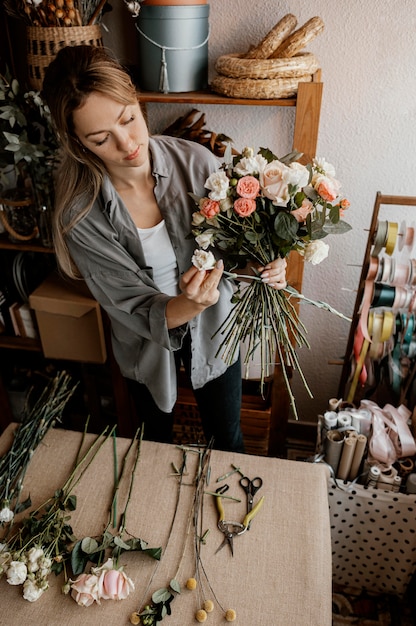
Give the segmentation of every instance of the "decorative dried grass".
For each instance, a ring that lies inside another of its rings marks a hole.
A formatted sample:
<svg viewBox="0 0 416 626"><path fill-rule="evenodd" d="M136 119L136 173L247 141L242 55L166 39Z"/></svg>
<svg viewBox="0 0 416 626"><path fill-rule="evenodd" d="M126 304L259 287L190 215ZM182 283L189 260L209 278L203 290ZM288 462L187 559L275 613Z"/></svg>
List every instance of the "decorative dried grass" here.
<svg viewBox="0 0 416 626"><path fill-rule="evenodd" d="M302 76L307 73L314 74L319 68L319 63L316 57L311 53L300 54L289 58L269 59L247 59L244 54L238 53L220 56L217 60L215 66L216 71L220 74L227 77L245 79L245 78L258 79L291 78Z"/></svg>
<svg viewBox="0 0 416 626"><path fill-rule="evenodd" d="M286 38L274 51L271 55L271 58L288 57L292 57L298 53L304 48L324 30L324 23L320 17L316 16L309 20L300 28Z"/></svg>
<svg viewBox="0 0 416 626"><path fill-rule="evenodd" d="M295 16L291 14L287 14L269 31L259 44L248 51L245 55L247 59L266 59L271 56L275 49L278 48L287 37L297 26L297 20Z"/></svg>
<svg viewBox="0 0 416 626"><path fill-rule="evenodd" d="M303 74L305 75L294 78L262 79L240 79L227 77L219 75L214 78L211 84L211 89L214 91L230 97L246 99L270 99L290 97L297 94L298 86L299 82L312 82L312 74Z"/></svg>

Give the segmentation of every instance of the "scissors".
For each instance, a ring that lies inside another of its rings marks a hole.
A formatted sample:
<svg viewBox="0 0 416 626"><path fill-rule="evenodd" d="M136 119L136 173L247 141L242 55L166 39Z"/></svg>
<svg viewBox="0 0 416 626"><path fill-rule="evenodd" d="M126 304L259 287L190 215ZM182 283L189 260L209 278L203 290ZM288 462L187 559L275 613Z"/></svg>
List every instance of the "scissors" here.
<svg viewBox="0 0 416 626"><path fill-rule="evenodd" d="M216 551L216 553L221 550L227 543L233 557L233 540L235 536L239 536L248 530L251 521L263 505L264 497L260 498L256 505L246 514L242 523L230 521L225 521L225 515L223 506L221 500L221 495L225 493L229 488L229 485L224 485L216 490L216 500L217 508L219 513L218 528L224 535L224 539L222 543Z"/></svg>
<svg viewBox="0 0 416 626"><path fill-rule="evenodd" d="M247 515L252 511L254 502L254 497L257 492L263 485L263 481L261 477L256 477L251 480L246 476L243 476L239 481L241 486L246 493L247 499ZM249 523L247 529L251 528Z"/></svg>

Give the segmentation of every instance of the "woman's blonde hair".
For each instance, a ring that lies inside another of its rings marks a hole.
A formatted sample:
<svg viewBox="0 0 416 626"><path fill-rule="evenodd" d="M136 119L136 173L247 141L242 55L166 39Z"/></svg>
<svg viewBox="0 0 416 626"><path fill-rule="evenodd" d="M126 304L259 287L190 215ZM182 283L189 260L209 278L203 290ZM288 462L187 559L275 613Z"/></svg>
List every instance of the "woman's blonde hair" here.
<svg viewBox="0 0 416 626"><path fill-rule="evenodd" d="M61 148L61 153L57 169L55 189L55 205L53 221L54 244L58 262L62 270L71 277L80 277L77 269L71 259L65 238L70 229L88 213L99 194L104 174L106 170L101 160L83 146L76 136L74 128L73 112L83 105L87 97L93 92L101 93L123 104L130 104L137 101L137 91L128 72L104 48L85 45L62 48L46 70L43 83L42 94L50 110L54 126ZM69 214L75 203L82 207L78 213L70 218Z"/></svg>

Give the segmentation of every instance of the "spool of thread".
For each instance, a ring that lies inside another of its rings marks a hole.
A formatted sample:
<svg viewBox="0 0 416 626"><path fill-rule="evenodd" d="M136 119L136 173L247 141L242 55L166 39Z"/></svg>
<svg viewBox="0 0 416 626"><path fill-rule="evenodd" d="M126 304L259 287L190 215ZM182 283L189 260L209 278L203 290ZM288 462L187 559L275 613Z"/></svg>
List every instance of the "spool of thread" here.
<svg viewBox="0 0 416 626"><path fill-rule="evenodd" d="M342 402L342 398L341 400L336 398L330 398L328 402L329 411L337 411L339 407Z"/></svg>
<svg viewBox="0 0 416 626"><path fill-rule="evenodd" d="M335 429L337 426L337 422L338 416L336 412L334 411L326 411L324 414L324 426L328 431L331 430Z"/></svg>
<svg viewBox="0 0 416 626"><path fill-rule="evenodd" d="M396 475L393 482L392 489L393 492L399 492L401 485L402 482L402 478L398 475Z"/></svg>
<svg viewBox="0 0 416 626"><path fill-rule="evenodd" d="M338 413L337 420L337 426L338 428L342 428L347 427L352 425L352 416L350 412L345 411L341 411Z"/></svg>
<svg viewBox="0 0 416 626"><path fill-rule="evenodd" d="M337 473L339 463L342 451L344 439L344 433L341 433L337 430L331 430L327 432L325 442L325 459L326 463L331 466L335 474Z"/></svg>
<svg viewBox="0 0 416 626"><path fill-rule="evenodd" d="M355 432L347 434L349 435L344 439L344 443L340 460L337 474L337 478L341 480L347 480L351 469L352 461L354 456L357 440L357 436Z"/></svg>
<svg viewBox="0 0 416 626"><path fill-rule="evenodd" d="M398 477L398 471L393 467L389 467L389 468L381 471L377 483L377 488L383 489L388 491L392 491L395 484L397 484L396 478ZM400 481L401 484L401 478Z"/></svg>
<svg viewBox="0 0 416 626"><path fill-rule="evenodd" d="M408 475L406 482L406 493L409 494L416 494L416 473L412 473Z"/></svg>
<svg viewBox="0 0 416 626"><path fill-rule="evenodd" d="M375 487L377 486L377 482L379 478L381 473L380 469L376 466L372 466L369 471L368 474L366 484L370 487Z"/></svg>

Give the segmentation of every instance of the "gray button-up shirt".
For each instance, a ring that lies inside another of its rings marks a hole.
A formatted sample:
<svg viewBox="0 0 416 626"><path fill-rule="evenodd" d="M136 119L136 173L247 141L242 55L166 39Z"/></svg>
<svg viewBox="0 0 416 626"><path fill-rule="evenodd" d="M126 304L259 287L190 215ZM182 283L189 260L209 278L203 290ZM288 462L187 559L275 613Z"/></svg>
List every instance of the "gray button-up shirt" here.
<svg viewBox="0 0 416 626"><path fill-rule="evenodd" d="M123 375L146 384L159 408L167 412L172 410L177 396L177 387L174 351L180 348L184 334L189 329L192 340L192 369L191 382L195 389L223 374L228 365L216 354L223 337L219 334L213 338L214 333L230 312L233 286L223 278L219 287L221 294L217 304L206 309L187 324L175 329L168 330L165 313L166 305L171 296L161 293L153 280L152 268L146 265L137 229L126 207L109 179L105 177L99 197L86 217L76 224L66 238L73 259L93 295L107 313L111 321L113 352ZM198 245L190 235L192 213L197 209L188 192L204 196L204 184L209 175L219 168L219 161L210 151L197 143L164 136L150 137L152 170L155 181L154 194L164 219L176 257L179 275L183 274L191 265L191 258Z"/></svg>

